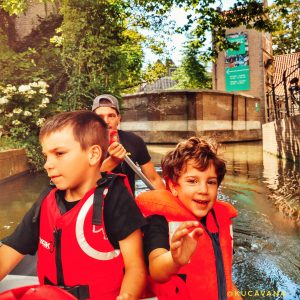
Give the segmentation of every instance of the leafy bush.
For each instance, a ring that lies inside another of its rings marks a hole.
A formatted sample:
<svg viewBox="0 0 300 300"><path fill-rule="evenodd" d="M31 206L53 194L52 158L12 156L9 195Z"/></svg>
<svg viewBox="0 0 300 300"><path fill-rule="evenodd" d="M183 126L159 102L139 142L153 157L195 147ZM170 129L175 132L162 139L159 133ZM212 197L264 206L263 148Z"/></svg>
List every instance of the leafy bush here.
<svg viewBox="0 0 300 300"><path fill-rule="evenodd" d="M41 170L43 164L43 160L40 149L38 137L40 128L44 123L46 118L51 114L50 101L51 96L48 92L48 84L42 80L38 80L25 85L15 86L9 84L5 86L0 86L0 135L9 137L17 145L26 149L28 157L33 169Z"/></svg>

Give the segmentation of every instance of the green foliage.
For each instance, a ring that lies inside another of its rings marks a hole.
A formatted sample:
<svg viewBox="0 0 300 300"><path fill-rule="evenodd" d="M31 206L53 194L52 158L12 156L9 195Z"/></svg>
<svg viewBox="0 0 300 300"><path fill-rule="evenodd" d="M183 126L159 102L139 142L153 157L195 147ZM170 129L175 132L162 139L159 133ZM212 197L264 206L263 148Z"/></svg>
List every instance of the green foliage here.
<svg viewBox="0 0 300 300"><path fill-rule="evenodd" d="M284 1L279 5L272 5L270 9L270 13L272 18L277 22L277 27L276 31L272 35L272 40L273 44L274 54L286 54L300 51L300 21L299 17L300 13L300 6L298 0L292 0L290 1Z"/></svg>
<svg viewBox="0 0 300 300"><path fill-rule="evenodd" d="M148 26L157 30L162 27L163 22L168 12L175 6L182 7L187 13L187 22L175 30L180 33L187 33L193 37L193 47L200 49L205 45L207 37L213 32L213 37L214 47L209 47L206 52L202 53L202 59L209 60L213 59L218 56L218 52L225 50L233 46L226 40L225 33L225 28L233 28L244 25L248 28L253 28L273 32L276 27L274 23L266 17L269 10L262 5L263 1L257 0L253 0L235 1L232 8L225 12L222 12L222 1L210 0L159 0L155 1L143 0L134 1L139 5L137 10L140 10L140 15L144 16L148 21ZM281 0L275 0L275 3L286 2Z"/></svg>
<svg viewBox="0 0 300 300"><path fill-rule="evenodd" d="M163 77L168 75L168 66L161 61L162 60L158 60L153 64L148 64L148 65L143 75L144 81L148 83L152 83Z"/></svg>
<svg viewBox="0 0 300 300"><path fill-rule="evenodd" d="M1 7L11 15L15 14L16 15L17 15L26 10L28 6L28 1L26 0L2 0L0 3Z"/></svg>
<svg viewBox="0 0 300 300"><path fill-rule="evenodd" d="M191 89L204 88L212 88L212 82L211 77L208 73L203 63L200 59L201 55L200 56L198 50L190 46L190 44L185 47L184 51L184 56L181 65L174 71L171 78L175 80L179 83L174 88L186 89L191 88Z"/></svg>
<svg viewBox="0 0 300 300"><path fill-rule="evenodd" d="M90 108L92 99L98 94L105 92L109 92L119 95L122 90L137 84L140 80L142 61L143 55L141 42L143 37L135 31L128 28L127 20L129 16L127 1L98 1L94 0L84 1L69 1L64 1L62 12L64 19L61 29L61 35L62 57L64 68L68 76L68 83L65 95L67 101L70 109L81 108Z"/></svg>
<svg viewBox="0 0 300 300"><path fill-rule="evenodd" d="M50 99L51 95L48 92L48 85L45 81L39 80L30 83L26 85L14 86L9 84L5 86L0 86L0 129L1 135L9 137L17 146L26 148L30 162L34 168L41 169L43 160L40 151L38 137L40 127L42 126L46 118L53 113L50 103Z"/></svg>
<svg viewBox="0 0 300 300"><path fill-rule="evenodd" d="M42 78L49 83L50 87L49 89L52 95L56 98L59 92L62 90L66 80L66 76L62 66L59 49L49 42L49 37L53 35L55 31L55 27L59 26L61 22L61 18L51 15L49 17L41 21L39 26L28 36L17 44L14 50L9 46L7 36L3 33L0 32L0 84L3 85L10 84L15 85L19 85Z"/></svg>
<svg viewBox="0 0 300 300"><path fill-rule="evenodd" d="M12 149L15 149L20 147L18 143L13 140L9 137L5 135L2 135L0 130L0 151Z"/></svg>

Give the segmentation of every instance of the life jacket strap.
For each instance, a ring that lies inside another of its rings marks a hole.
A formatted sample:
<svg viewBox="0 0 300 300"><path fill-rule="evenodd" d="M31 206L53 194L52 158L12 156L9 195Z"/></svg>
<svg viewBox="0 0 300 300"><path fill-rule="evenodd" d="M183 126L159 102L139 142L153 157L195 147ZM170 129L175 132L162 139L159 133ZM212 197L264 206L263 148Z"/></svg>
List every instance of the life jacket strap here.
<svg viewBox="0 0 300 300"><path fill-rule="evenodd" d="M93 207L92 220L92 224L94 225L98 225L98 226L102 225L102 204L105 196L104 193L105 189L108 189L108 192L112 186L118 175L110 173L110 175L104 172L100 174L102 175L102 177L97 183L97 188L95 189L94 196Z"/></svg>
<svg viewBox="0 0 300 300"><path fill-rule="evenodd" d="M54 286L56 286L66 291L71 294L79 300L83 300L91 298L90 297L89 286L87 285L66 286L60 285L56 285L51 282L47 277L45 277L44 282L44 284Z"/></svg>
<svg viewBox="0 0 300 300"><path fill-rule="evenodd" d="M215 223L218 229L218 232L210 232L206 226L207 216L207 215L200 220L201 223L206 232L209 236L212 242L213 249L214 251L216 270L217 279L218 291L218 300L225 300L227 299L226 294L226 285L225 272L223 258L222 253L219 236L219 226L215 213L215 212L212 208L211 212Z"/></svg>

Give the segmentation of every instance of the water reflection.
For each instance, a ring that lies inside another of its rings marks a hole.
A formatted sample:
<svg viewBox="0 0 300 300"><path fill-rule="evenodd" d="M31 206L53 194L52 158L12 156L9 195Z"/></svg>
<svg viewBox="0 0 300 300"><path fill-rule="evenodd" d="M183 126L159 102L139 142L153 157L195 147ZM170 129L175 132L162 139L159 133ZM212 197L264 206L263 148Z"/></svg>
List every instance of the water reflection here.
<svg viewBox="0 0 300 300"><path fill-rule="evenodd" d="M31 207L33 203L37 198L40 193L49 181L47 176L43 173L38 174L34 174L22 176L7 182L0 184L0 238L1 238L11 233L15 228L24 215L25 212Z"/></svg>
<svg viewBox="0 0 300 300"><path fill-rule="evenodd" d="M254 143L238 145L227 145L224 155L228 162L228 173L220 190L220 198L233 203L239 212L239 216L234 222L234 239L235 249L233 275L239 290L243 293L244 299L253 299L255 292L259 294L255 299L299 299L300 295L299 281L300 275L300 239L299 226L295 214L283 214L283 210L279 210L278 202L283 207L293 207L294 211L299 210L299 200L297 192L299 185L299 171L289 162L279 160L274 156L262 152L261 145Z"/></svg>
<svg viewBox="0 0 300 300"><path fill-rule="evenodd" d="M245 143L241 144L225 144L222 150L223 156L227 161L228 171L219 192L219 198L233 203L239 212L239 216L234 221L234 242L235 248L233 272L235 281L245 299L300 299L300 243L299 220L299 169L294 165L263 152L260 143ZM12 230L47 182L46 176L35 175L22 178L0 185L0 238L7 234ZM151 154L155 162L159 163L162 155L175 146L160 146L150 145ZM137 179L137 194L145 189L145 185Z"/></svg>
<svg viewBox="0 0 300 300"><path fill-rule="evenodd" d="M264 152L263 157L264 170L263 175L265 184L267 185L270 190L270 195L269 193L268 198L273 204L277 209L285 215L294 220L300 225L300 185L299 187L300 179L300 169L299 164L293 164L292 162L285 160L279 160L274 156L268 153Z"/></svg>

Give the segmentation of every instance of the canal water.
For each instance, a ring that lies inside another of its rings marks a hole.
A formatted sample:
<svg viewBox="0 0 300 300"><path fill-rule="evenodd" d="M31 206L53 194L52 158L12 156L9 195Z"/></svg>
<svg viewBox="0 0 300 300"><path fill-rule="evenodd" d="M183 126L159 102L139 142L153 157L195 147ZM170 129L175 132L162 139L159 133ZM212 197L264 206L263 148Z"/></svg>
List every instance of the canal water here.
<svg viewBox="0 0 300 300"><path fill-rule="evenodd" d="M299 217L300 203L300 170L295 165L283 160L278 159L274 156L263 152L261 143L257 142L248 143L224 144L221 151L227 162L228 170L219 192L219 198L231 203L237 208L239 215L234 221L234 259L233 274L235 283L244 299L300 299L300 221ZM0 239L14 230L18 222L48 181L46 175L36 174L23 176L0 185ZM157 170L160 172L159 163L162 155L174 146L149 145L149 149L152 157L157 166ZM141 181L136 180L137 194L147 189Z"/></svg>

